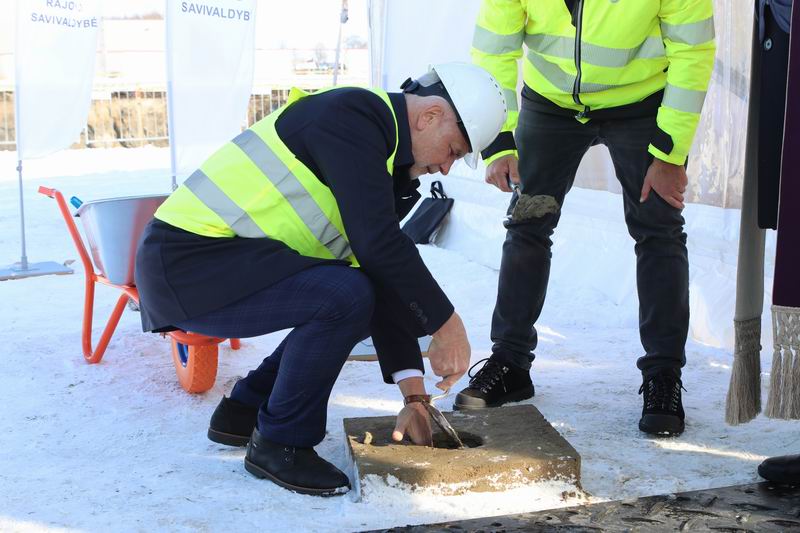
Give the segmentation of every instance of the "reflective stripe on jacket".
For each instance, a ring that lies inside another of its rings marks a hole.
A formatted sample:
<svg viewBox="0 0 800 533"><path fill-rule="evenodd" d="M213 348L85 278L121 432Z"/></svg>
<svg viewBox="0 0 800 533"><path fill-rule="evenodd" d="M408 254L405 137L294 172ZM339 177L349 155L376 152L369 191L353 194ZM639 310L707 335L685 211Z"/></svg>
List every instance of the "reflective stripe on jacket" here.
<svg viewBox="0 0 800 533"><path fill-rule="evenodd" d="M699 119L713 65L715 48L712 0L517 0L483 0L475 30L472 47L473 61L493 74L506 90L509 102L516 102L518 61L523 55L523 42L527 49L523 69L524 83L559 107L575 110L578 120L591 119L591 110L622 106L638 102L662 89L664 96L656 118L661 132L652 141L649 150L655 157L676 164L685 164ZM516 126L519 111L511 106L503 132L512 132ZM510 151L506 150L489 155L488 162Z"/></svg>
<svg viewBox="0 0 800 533"><path fill-rule="evenodd" d="M302 255L315 258L348 260L355 267L358 263L350 247L336 200L328 187L292 154L277 134L275 124L281 113L291 104L301 99L314 96L293 87L286 106L259 121L226 144L206 160L156 211L155 218L186 231L209 237L271 238L282 242ZM397 133L397 118L386 91L373 90L391 110ZM397 144L387 161L387 171L392 173Z"/></svg>

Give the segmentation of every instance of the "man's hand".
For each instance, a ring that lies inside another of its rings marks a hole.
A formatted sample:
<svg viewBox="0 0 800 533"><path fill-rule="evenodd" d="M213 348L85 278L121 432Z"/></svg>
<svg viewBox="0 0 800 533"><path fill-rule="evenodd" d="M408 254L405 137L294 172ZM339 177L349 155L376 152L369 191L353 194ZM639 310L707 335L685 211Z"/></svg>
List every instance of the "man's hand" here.
<svg viewBox="0 0 800 533"><path fill-rule="evenodd" d="M443 378L436 386L441 389L447 391L464 375L469 365L471 350L464 326L458 314L454 312L441 328L433 334L428 353L428 357L435 374Z"/></svg>
<svg viewBox="0 0 800 533"><path fill-rule="evenodd" d="M428 412L424 405L418 402L412 402L405 406L400 412L397 417L396 426L392 434L392 439L397 442L401 442L406 434L414 444L419 445L432 446L432 433L431 424Z"/></svg>
<svg viewBox="0 0 800 533"><path fill-rule="evenodd" d="M651 164L646 174L643 187L641 192L640 203L645 202L648 198L651 190L654 190L663 199L672 206L681 210L685 207L684 202L684 195L688 182L688 178L684 166L671 164L656 158Z"/></svg>
<svg viewBox="0 0 800 533"><path fill-rule="evenodd" d="M491 163L487 168L485 179L486 183L492 184L504 192L513 192L508 183L509 180L517 185L520 181L518 169L518 160L515 155L511 154L499 158Z"/></svg>

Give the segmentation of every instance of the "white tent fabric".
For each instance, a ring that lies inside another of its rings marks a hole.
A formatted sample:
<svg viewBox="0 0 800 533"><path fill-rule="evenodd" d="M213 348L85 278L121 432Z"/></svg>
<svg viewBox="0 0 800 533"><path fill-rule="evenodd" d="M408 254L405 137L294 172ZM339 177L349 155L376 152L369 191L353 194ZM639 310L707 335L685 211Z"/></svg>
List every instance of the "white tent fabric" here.
<svg viewBox="0 0 800 533"><path fill-rule="evenodd" d="M17 152L20 160L42 157L70 146L77 138L86 121L90 105L98 27L100 23L99 0L82 0L78 2L70 0L18 0L15 50L16 94L15 107Z"/></svg>
<svg viewBox="0 0 800 533"><path fill-rule="evenodd" d="M166 41L170 145L173 149L173 174L184 176L195 169L222 144L239 133L245 123L247 106L252 88L255 33L256 0L205 0L201 3L173 0L167 0L166 20L167 34Z"/></svg>
<svg viewBox="0 0 800 533"><path fill-rule="evenodd" d="M426 72L430 64L452 61L470 61L469 53L475 21L480 5L480 0L438 0L434 2L427 0L370 0L370 26L371 36L370 45L373 49L373 61L377 60L381 68L371 80L372 85L396 91L406 78L418 76Z"/></svg>

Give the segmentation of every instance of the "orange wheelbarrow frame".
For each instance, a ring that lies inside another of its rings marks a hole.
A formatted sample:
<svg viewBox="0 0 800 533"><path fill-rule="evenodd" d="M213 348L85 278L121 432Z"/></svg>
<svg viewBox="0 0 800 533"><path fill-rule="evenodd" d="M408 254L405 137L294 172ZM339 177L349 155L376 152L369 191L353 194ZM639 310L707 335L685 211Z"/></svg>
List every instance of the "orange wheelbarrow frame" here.
<svg viewBox="0 0 800 533"><path fill-rule="evenodd" d="M38 192L55 200L83 264L85 276L85 291L82 336L82 344L83 356L87 363L95 364L100 362L129 300L139 304L139 296L137 288L133 285L118 285L111 282L104 276L95 272L93 264L62 193L55 189L40 186ZM172 354L177 376L182 387L189 393L200 393L209 390L216 380L218 353L218 345L227 339L206 336L177 330L168 333L172 342ZM122 291L95 348L92 348L93 307L96 283L116 288ZM230 339L230 347L235 350L240 348L240 339Z"/></svg>

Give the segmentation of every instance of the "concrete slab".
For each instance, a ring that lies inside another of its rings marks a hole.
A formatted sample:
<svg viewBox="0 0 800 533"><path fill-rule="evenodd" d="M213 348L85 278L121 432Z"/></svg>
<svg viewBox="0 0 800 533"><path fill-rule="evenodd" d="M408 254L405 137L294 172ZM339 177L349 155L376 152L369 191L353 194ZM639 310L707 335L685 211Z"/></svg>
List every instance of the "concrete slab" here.
<svg viewBox="0 0 800 533"><path fill-rule="evenodd" d="M395 443L390 439L395 422L395 416L343 419L349 452L354 462L354 487L360 493L363 482L368 476L377 476L385 481L396 480L415 490L423 488L434 488L445 494L458 494L470 491L502 491L521 484L554 479L566 479L580 485L580 457L574 448L554 429L533 405L520 405L487 410L443 413L468 447L460 450L444 448L450 443L442 433L434 433L434 447L415 446L408 443Z"/></svg>

